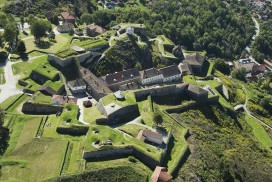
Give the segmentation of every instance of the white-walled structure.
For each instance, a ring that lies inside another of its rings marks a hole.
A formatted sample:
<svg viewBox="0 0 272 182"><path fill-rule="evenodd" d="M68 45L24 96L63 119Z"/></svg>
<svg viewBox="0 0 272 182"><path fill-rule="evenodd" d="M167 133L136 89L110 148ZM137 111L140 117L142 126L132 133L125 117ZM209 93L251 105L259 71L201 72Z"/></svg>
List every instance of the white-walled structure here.
<svg viewBox="0 0 272 182"><path fill-rule="evenodd" d="M86 88L87 86L85 82L81 79L77 79L77 80L70 81L66 84L68 84L68 86L72 92L73 93L82 93L86 92Z"/></svg>

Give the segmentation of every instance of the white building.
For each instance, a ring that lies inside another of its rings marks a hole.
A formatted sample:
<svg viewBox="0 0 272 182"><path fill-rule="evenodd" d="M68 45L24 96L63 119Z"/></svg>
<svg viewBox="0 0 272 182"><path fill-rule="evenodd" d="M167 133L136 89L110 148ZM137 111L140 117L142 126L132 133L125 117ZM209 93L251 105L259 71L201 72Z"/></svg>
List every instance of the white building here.
<svg viewBox="0 0 272 182"><path fill-rule="evenodd" d="M129 26L126 30L126 33L129 35L133 35L134 33L134 28L130 27Z"/></svg>
<svg viewBox="0 0 272 182"><path fill-rule="evenodd" d="M142 141L146 141L154 143L160 145L163 143L163 136L161 134L147 130L145 129L146 130L141 130L138 134L136 138Z"/></svg>
<svg viewBox="0 0 272 182"><path fill-rule="evenodd" d="M155 68L150 68L152 69L143 70L141 73L141 74L142 85L147 85L157 83L162 83L164 78L162 74Z"/></svg>
<svg viewBox="0 0 272 182"><path fill-rule="evenodd" d="M163 74L163 82L172 82L181 80L181 72L178 67L179 66L173 65L171 66L165 67L160 69L159 72Z"/></svg>
<svg viewBox="0 0 272 182"><path fill-rule="evenodd" d="M146 70L142 71L141 74L142 85L147 85L151 84L164 83L176 81L179 81L181 78L181 72L177 65L174 65L166 67L159 69L153 68Z"/></svg>
<svg viewBox="0 0 272 182"><path fill-rule="evenodd" d="M72 92L73 93L82 93L86 92L86 88L87 86L85 82L84 83L83 79L75 79L77 80L70 81L68 82L68 86Z"/></svg>

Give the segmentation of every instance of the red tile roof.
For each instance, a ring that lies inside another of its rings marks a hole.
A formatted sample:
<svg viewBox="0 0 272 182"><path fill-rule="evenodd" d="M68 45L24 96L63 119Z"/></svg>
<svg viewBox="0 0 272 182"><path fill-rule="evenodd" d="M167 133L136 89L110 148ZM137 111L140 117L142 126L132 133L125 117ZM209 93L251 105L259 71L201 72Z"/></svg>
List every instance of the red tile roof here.
<svg viewBox="0 0 272 182"><path fill-rule="evenodd" d="M169 174L167 172L166 168L157 166L153 173L151 177L151 181L154 182L169 182L173 177Z"/></svg>
<svg viewBox="0 0 272 182"><path fill-rule="evenodd" d="M67 12L62 12L61 15L63 19L68 20L74 20L75 18L75 17L71 15Z"/></svg>

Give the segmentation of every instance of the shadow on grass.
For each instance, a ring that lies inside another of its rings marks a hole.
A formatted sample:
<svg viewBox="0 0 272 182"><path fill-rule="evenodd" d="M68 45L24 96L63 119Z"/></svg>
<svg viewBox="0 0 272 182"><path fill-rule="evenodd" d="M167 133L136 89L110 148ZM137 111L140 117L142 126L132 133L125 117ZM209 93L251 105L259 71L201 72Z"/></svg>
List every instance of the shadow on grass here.
<svg viewBox="0 0 272 182"><path fill-rule="evenodd" d="M49 47L53 44L51 42L47 41L42 41L38 42L35 42L36 46L40 49L46 49L51 48Z"/></svg>

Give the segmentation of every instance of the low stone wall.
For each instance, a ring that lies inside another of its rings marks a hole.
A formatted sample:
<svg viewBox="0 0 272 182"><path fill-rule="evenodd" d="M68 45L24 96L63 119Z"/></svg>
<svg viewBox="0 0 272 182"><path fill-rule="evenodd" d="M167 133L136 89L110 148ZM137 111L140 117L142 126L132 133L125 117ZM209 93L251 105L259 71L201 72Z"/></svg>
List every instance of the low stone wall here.
<svg viewBox="0 0 272 182"><path fill-rule="evenodd" d="M63 111L63 107L61 106L57 106L42 104L38 104L29 102L25 102L27 103L24 103L22 108L22 112L26 113L37 114L55 114L59 112L62 112Z"/></svg>
<svg viewBox="0 0 272 182"><path fill-rule="evenodd" d="M153 169L157 168L155 167L160 165L160 163L159 162L144 154L136 149L132 147L124 147L126 148L111 149L107 149L98 151L88 152L84 152L83 156L83 160L84 159L88 161L100 161L111 160L121 158L125 158L129 156L133 156L149 167L149 168Z"/></svg>
<svg viewBox="0 0 272 182"><path fill-rule="evenodd" d="M170 114L175 113L180 113L192 108L198 104L199 103L195 102L190 104L189 104L185 106L182 106L174 108L166 109L165 111Z"/></svg>

